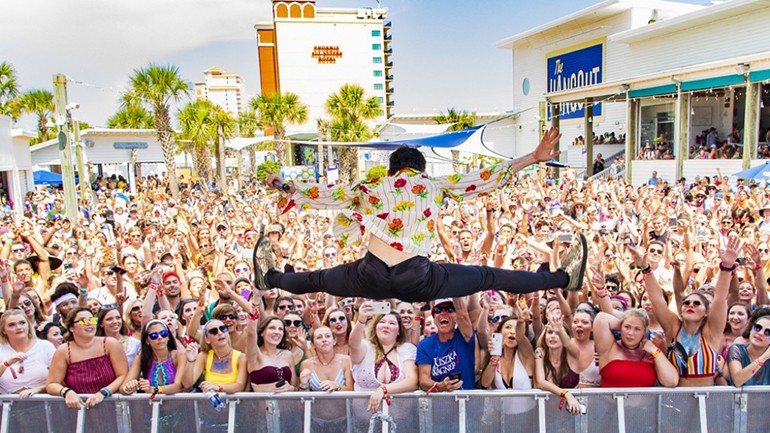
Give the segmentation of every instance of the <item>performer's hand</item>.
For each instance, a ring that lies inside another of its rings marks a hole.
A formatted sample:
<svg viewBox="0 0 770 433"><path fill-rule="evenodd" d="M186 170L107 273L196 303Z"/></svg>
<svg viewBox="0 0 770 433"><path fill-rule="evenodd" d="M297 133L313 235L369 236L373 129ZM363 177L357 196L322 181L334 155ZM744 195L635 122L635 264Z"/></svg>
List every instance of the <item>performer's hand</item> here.
<svg viewBox="0 0 770 433"><path fill-rule="evenodd" d="M544 162L558 157L561 152L559 151L553 151L554 147L557 145L561 136L558 129L559 128L551 127L545 133L539 144L532 154L538 162Z"/></svg>
<svg viewBox="0 0 770 433"><path fill-rule="evenodd" d="M270 173L267 177L265 181L268 190L269 189L277 189L276 182L280 182L280 184L281 184L285 183L285 180L280 176L274 173Z"/></svg>

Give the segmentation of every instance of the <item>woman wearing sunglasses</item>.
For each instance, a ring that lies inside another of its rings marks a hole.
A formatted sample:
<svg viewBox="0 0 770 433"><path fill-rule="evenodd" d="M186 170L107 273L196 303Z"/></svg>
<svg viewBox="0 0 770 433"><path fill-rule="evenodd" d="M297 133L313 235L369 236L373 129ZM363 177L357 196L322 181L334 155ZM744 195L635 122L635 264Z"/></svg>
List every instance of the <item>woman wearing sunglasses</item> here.
<svg viewBox="0 0 770 433"><path fill-rule="evenodd" d="M26 314L21 309L8 309L0 318L0 394L17 393L23 399L45 390L46 381L51 360L55 351L54 345L45 340L37 339Z"/></svg>
<svg viewBox="0 0 770 433"><path fill-rule="evenodd" d="M313 355L312 350L308 343L306 331L301 317L295 313L288 313L283 317L284 326L287 336L287 342L292 355L293 363L295 366L295 374L299 377L300 369L300 364L306 359Z"/></svg>
<svg viewBox="0 0 770 433"><path fill-rule="evenodd" d="M731 377L731 383L737 387L745 386L770 385L770 367L765 366L766 361L770 358L770 307L763 307L756 310L752 315L748 328L743 335L748 342L732 344L728 350L727 361Z"/></svg>
<svg viewBox="0 0 770 433"><path fill-rule="evenodd" d="M712 302L702 293L694 292L685 296L682 301L679 315L669 310L660 285L652 273L646 259L637 250L629 249L636 265L640 266L646 289L656 317L663 328L670 343L668 356L679 372L679 386L713 386L716 378L718 366L718 351L721 346L724 331L727 321L727 297L733 272L737 269L738 252L742 250L742 243L739 237L731 235L719 256L721 262Z"/></svg>
<svg viewBox="0 0 770 433"><path fill-rule="evenodd" d="M177 344L165 322L158 320L152 320L146 325L142 334L141 345L141 356L133 362L125 381L121 387L121 393L130 394L139 391L150 394L174 394L192 385L192 370L187 368L189 362L194 362L197 354L197 344L191 344L187 350L177 350Z"/></svg>
<svg viewBox="0 0 770 433"><path fill-rule="evenodd" d="M349 337L351 332L350 317L344 310L336 307L327 308L322 324L330 328L335 338L335 353L348 356L350 355Z"/></svg>
<svg viewBox="0 0 770 433"><path fill-rule="evenodd" d="M143 301L140 299L136 299L129 304L125 310L124 315L124 323L126 324L128 335L134 338L141 339L142 321L143 311L142 313Z"/></svg>
<svg viewBox="0 0 770 433"><path fill-rule="evenodd" d="M193 382L203 375L203 380L198 386L204 393L212 390L216 392L233 393L240 392L245 389L247 381L247 367L246 358L243 354L232 347L227 326L221 320L212 319L202 327L203 339L201 346L201 351L198 355L193 368Z"/></svg>
<svg viewBox="0 0 770 433"><path fill-rule="evenodd" d="M138 339L128 337L128 331L123 320L118 310L114 308L100 310L97 316L98 323L97 328L97 336L104 337L111 337L118 341L126 353L127 359L127 365L131 366L134 360L140 352L141 348L141 343Z"/></svg>
<svg viewBox="0 0 770 433"><path fill-rule="evenodd" d="M118 391L127 373L128 368L125 352L117 341L108 337L96 337L97 319L88 308L78 307L69 313L64 323L67 330L67 342L56 350L51 364L46 387L49 394L63 397L68 408L78 409L84 406L88 408L95 406L114 393ZM91 394L83 403L79 394Z"/></svg>

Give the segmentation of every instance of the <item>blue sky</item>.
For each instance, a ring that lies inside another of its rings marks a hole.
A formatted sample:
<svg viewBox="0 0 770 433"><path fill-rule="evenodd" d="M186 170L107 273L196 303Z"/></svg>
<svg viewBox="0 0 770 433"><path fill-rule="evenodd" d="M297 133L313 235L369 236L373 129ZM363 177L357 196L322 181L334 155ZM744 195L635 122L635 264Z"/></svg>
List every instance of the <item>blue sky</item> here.
<svg viewBox="0 0 770 433"><path fill-rule="evenodd" d="M202 71L213 66L242 74L250 97L259 92L259 80L254 23L271 20L269 0L135 0L125 3L90 0L36 0L5 3L0 18L0 60L10 61L17 69L22 89L51 87L52 75L60 71L75 81L68 86L69 100L81 103L78 117L100 127L118 107L118 96L132 69L152 62L179 66L183 78L192 82L202 79ZM479 112L512 110L511 56L509 51L495 48L497 41L597 3L593 0L383 0L380 5L389 9L388 15L392 23L396 114L436 113L450 107ZM317 0L317 7L377 7L375 0ZM34 119L28 116L19 123L23 128L34 129ZM706 3L700 0L688 0L687 3Z"/></svg>

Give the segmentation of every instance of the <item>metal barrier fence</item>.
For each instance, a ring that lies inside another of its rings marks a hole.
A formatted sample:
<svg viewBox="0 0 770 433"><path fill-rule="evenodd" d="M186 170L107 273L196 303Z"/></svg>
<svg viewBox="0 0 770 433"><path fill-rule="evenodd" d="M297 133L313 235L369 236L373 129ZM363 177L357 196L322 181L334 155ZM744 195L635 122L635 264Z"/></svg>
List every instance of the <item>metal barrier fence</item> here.
<svg viewBox="0 0 770 433"><path fill-rule="evenodd" d="M116 433L143 432L264 432L268 433L301 432L417 432L423 433L464 432L482 433L503 431L599 433L610 432L667 432L729 432L738 433L770 431L770 387L754 387L739 389L728 387L709 388L579 389L572 392L587 409L586 414L574 416L558 408L560 398L543 392L483 391L426 394L418 392L393 396L392 406L383 405L383 413L377 415L370 430L371 413L367 412L368 394L352 392L267 394L263 393L244 393L222 396L228 408L217 413L202 394L183 394L159 397L152 401L142 395L110 397L93 409L72 410L67 408L60 397L38 396L23 400L14 395L0 395L2 406L0 432L49 433L95 432ZM385 423L391 417L396 426Z"/></svg>

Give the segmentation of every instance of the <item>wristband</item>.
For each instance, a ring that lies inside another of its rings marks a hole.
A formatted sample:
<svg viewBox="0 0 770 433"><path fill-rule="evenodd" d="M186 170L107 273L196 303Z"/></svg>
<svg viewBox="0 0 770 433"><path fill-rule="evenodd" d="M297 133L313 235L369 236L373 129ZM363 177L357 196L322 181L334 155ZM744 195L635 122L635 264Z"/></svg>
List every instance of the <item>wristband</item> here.
<svg viewBox="0 0 770 433"><path fill-rule="evenodd" d="M6 368L10 367L10 365L7 361L7 360L3 362L3 364Z"/></svg>
<svg viewBox="0 0 770 433"><path fill-rule="evenodd" d="M498 365L499 361L499 357L495 356L492 356L490 359L489 363L492 365Z"/></svg>
<svg viewBox="0 0 770 433"><path fill-rule="evenodd" d="M649 275L652 271L651 265L649 263L645 268L641 270L642 274L646 276L647 275Z"/></svg>
<svg viewBox="0 0 770 433"><path fill-rule="evenodd" d="M562 390L559 397L564 398L568 392L568 390Z"/></svg>
<svg viewBox="0 0 770 433"><path fill-rule="evenodd" d="M650 361L654 360L662 353L660 349L658 347L648 358Z"/></svg>
<svg viewBox="0 0 770 433"><path fill-rule="evenodd" d="M606 290L597 290L596 293L597 297L602 298L604 298L608 296L608 294ZM604 292L604 294L603 295L599 292Z"/></svg>
<svg viewBox="0 0 770 433"><path fill-rule="evenodd" d="M221 392L219 393L223 392L223 387L224 386L220 385L218 387L218 392Z"/></svg>
<svg viewBox="0 0 770 433"><path fill-rule="evenodd" d="M758 367L764 367L762 366L766 363L763 361L761 361L759 359L755 360L755 361Z"/></svg>
<svg viewBox="0 0 770 433"><path fill-rule="evenodd" d="M735 263L730 267L727 267L722 264L724 263L720 263L719 267L721 271L728 272L732 272L736 270L739 264Z"/></svg>
<svg viewBox="0 0 770 433"><path fill-rule="evenodd" d="M60 391L61 396L66 399L66 396L68 392L73 391L71 388L64 387L63 389L62 387L62 391Z"/></svg>
<svg viewBox="0 0 770 433"><path fill-rule="evenodd" d="M99 390L100 395L101 394L106 398L111 396L112 394L112 393L108 388L104 387Z"/></svg>
<svg viewBox="0 0 770 433"><path fill-rule="evenodd" d="M258 307L255 307L255 312L247 317L251 320L257 320L260 316L260 315Z"/></svg>
<svg viewBox="0 0 770 433"><path fill-rule="evenodd" d="M754 269L755 272L761 270L763 268L761 264L757 264Z"/></svg>

